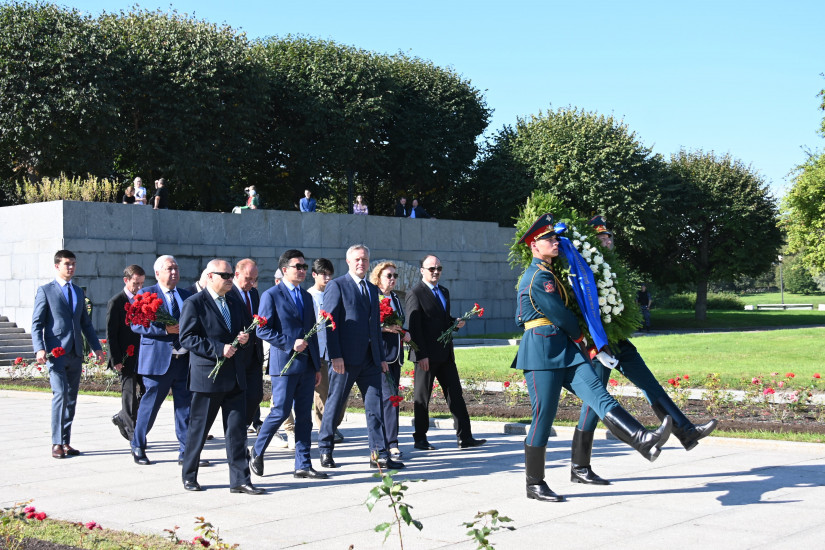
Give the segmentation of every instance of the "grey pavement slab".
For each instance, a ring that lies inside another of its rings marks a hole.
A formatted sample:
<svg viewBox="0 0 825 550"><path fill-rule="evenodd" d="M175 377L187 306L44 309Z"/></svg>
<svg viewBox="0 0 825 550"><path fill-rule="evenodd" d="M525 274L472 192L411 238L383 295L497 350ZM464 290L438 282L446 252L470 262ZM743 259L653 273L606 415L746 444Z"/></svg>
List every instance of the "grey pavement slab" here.
<svg viewBox="0 0 825 550"><path fill-rule="evenodd" d="M472 450L457 450L450 422L438 422L428 436L437 451L414 451L409 417L402 420L401 446L407 467L398 478L428 480L409 484L405 500L413 506L412 515L425 525L422 531L403 526L405 549L474 548L461 524L480 511L495 509L512 518L517 530L494 533L490 540L499 549L546 548L672 549L705 546L732 548L821 548L820 520L825 512L825 445L718 438L708 438L689 454L673 439L656 462L650 464L625 445L599 432L592 459L595 471L614 482L611 486L588 487L571 483L568 475L571 429L562 427L548 445L547 484L568 498L564 503L541 503L524 498L523 434L506 432L504 423L474 423L474 435L488 438L488 445ZM215 439L207 443L203 456L215 464L199 472L202 493L188 493L181 487L171 401L164 404L149 438L148 456L157 463L140 467L132 462L127 443L109 420L119 407L119 398L80 396L72 443L83 455L56 461L49 456L50 393L0 391L0 507L33 498L36 507L56 518L78 521L96 521L105 527L158 534L178 524L182 537L193 538L194 517L202 516L219 528L222 538L245 549L293 548L354 549L399 548L395 534L385 543L373 526L391 519L391 510L381 503L370 513L363 504L370 490L378 481L367 466L367 440L363 415L349 414L341 428L347 439L333 453L341 468L328 471L332 478L320 482L293 479L293 452L271 448L266 452L265 477L253 477L253 483L270 491L258 497L228 493L228 472L219 425L212 428ZM313 448L313 461L319 471L317 448Z"/></svg>

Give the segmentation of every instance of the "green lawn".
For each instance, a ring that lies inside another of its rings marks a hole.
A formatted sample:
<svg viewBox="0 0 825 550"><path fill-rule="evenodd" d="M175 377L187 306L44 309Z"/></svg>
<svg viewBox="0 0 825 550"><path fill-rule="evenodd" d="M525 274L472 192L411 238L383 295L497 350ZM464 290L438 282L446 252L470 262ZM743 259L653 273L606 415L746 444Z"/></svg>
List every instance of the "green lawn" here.
<svg viewBox="0 0 825 550"><path fill-rule="evenodd" d="M814 373L825 373L825 367L821 359L825 354L825 328L800 329L742 333L712 333L648 336L632 339L650 369L661 382L675 376L686 374L690 376L690 387L699 386L708 373L718 373L728 386L741 387L741 380L777 372L783 376L788 372L796 373L795 386L811 380ZM516 345L486 348L456 349L456 357L462 379L485 379L502 381L521 374L509 368L517 349Z"/></svg>
<svg viewBox="0 0 825 550"><path fill-rule="evenodd" d="M706 321L696 321L694 312L685 310L657 309L651 310L651 325L654 330L668 330L689 329L693 330L729 328L734 329L761 327L825 325L825 311L811 310L765 311L722 311L714 310L708 311Z"/></svg>

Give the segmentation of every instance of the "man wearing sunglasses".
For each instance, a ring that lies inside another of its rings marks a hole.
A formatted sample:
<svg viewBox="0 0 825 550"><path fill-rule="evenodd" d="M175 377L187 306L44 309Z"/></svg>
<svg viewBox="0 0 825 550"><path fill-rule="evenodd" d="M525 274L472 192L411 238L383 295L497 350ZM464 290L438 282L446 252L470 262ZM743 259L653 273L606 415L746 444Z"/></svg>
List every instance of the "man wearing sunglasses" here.
<svg viewBox="0 0 825 550"><path fill-rule="evenodd" d="M264 420L255 444L250 453L250 470L260 477L264 474L264 453L283 422L289 417L294 405L295 415L295 455L294 478L324 479L328 475L313 469L310 458L311 434L312 426L311 413L314 397L314 389L320 382L320 356L317 335L305 340L305 336L314 326L316 319L311 295L299 285L305 281L308 267L302 251L291 249L283 253L279 260L279 267L283 274L283 281L262 294L259 314L267 319L267 324L257 328L257 336L270 344L269 372L272 386L271 410ZM284 373L284 369L294 353L298 354Z"/></svg>
<svg viewBox="0 0 825 550"><path fill-rule="evenodd" d="M415 364L414 391L414 448L421 450L435 450L426 438L429 425L428 408L435 379L440 383L456 427L458 446L463 449L484 445L486 439L476 439L472 436L470 419L463 396L455 359L452 340L445 345L437 341L438 337L451 326L455 319L450 316L450 300L448 290L438 284L443 268L439 259L433 255L428 255L421 262L422 281L406 295L406 308L408 313L410 337L418 346L420 350L410 350L410 358ZM465 323L461 321L457 327L462 328Z"/></svg>
<svg viewBox="0 0 825 550"><path fill-rule="evenodd" d="M243 333L245 318L242 302L231 295L233 274L231 265L226 260L214 259L207 266L209 272L206 288L184 303L180 319L180 339L189 351L189 387L192 393L190 422L183 461L182 476L184 488L188 491L202 491L197 479L201 453L210 428L220 410L224 422L226 455L229 466L230 492L257 495L263 494L265 490L252 486L246 460L246 397L246 365L251 359L252 348L249 344L250 335ZM224 360L217 373L212 374L219 358ZM232 345L236 338L239 345Z"/></svg>

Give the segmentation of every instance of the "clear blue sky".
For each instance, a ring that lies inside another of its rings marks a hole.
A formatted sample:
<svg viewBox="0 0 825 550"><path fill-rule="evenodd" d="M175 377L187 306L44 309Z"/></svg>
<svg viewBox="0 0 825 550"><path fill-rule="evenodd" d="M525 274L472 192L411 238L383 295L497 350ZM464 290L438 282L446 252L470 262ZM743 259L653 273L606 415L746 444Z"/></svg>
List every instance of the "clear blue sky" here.
<svg viewBox="0 0 825 550"><path fill-rule="evenodd" d="M806 159L805 149L822 149L823 139L817 132L824 114L817 93L825 87L825 28L825 2L821 0L749 1L558 1L420 0L416 2L376 1L251 0L217 1L174 0L165 2L140 2L141 8L177 11L242 30L251 38L297 34L327 39L381 53L403 52L451 67L481 91L494 112L488 135L527 116L551 108L574 106L622 118L644 143L667 157L682 147L728 153L756 169L779 197L788 189L787 173ZM57 3L94 15L131 8L135 1L75 0Z"/></svg>

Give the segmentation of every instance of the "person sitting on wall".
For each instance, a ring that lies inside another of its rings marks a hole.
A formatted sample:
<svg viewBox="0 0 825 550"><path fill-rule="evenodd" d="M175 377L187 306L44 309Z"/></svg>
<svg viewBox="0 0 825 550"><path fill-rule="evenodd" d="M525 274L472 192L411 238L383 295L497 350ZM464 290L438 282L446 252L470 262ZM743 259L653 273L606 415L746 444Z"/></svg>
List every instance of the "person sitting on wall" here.
<svg viewBox="0 0 825 550"><path fill-rule="evenodd" d="M243 210L250 209L258 209L259 205L259 196L258 196L254 185L244 188L244 192L248 195L247 200L245 206L237 206L233 208L232 213L239 213Z"/></svg>

